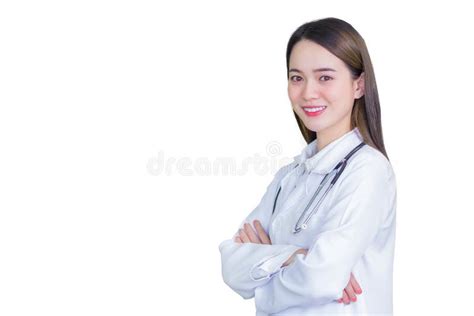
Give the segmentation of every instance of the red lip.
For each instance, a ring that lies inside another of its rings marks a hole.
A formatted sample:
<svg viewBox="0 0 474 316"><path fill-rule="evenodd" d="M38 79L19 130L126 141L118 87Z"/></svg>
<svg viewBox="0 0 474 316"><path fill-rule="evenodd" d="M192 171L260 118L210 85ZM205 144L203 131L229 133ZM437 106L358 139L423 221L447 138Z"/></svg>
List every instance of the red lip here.
<svg viewBox="0 0 474 316"><path fill-rule="evenodd" d="M328 107L324 107L322 110L314 112L306 111L305 108L316 108L321 106L304 106L303 109L304 113L308 116L312 117L321 115L325 110Z"/></svg>

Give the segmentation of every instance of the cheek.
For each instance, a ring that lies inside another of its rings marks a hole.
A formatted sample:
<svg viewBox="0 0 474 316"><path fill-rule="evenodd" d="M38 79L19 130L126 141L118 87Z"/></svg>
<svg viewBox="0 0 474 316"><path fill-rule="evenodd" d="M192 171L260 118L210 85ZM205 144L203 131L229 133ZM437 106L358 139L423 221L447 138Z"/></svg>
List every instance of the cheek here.
<svg viewBox="0 0 474 316"><path fill-rule="evenodd" d="M347 100L350 96L350 90L347 86L343 85L333 85L329 87L328 87L324 90L323 95L326 100L334 105L336 105L340 103L347 103Z"/></svg>
<svg viewBox="0 0 474 316"><path fill-rule="evenodd" d="M299 89L298 89L295 87L288 86L288 93L289 99L290 99L292 103L296 103L298 101L300 94Z"/></svg>
<svg viewBox="0 0 474 316"><path fill-rule="evenodd" d="M341 87L340 87L336 85L332 85L325 88L322 92L323 95L325 99L329 102L337 102L339 98L340 100L341 94Z"/></svg>
<svg viewBox="0 0 474 316"><path fill-rule="evenodd" d="M342 83L336 87L338 92L339 99L347 99L353 96L352 93L352 87L348 84L344 84Z"/></svg>

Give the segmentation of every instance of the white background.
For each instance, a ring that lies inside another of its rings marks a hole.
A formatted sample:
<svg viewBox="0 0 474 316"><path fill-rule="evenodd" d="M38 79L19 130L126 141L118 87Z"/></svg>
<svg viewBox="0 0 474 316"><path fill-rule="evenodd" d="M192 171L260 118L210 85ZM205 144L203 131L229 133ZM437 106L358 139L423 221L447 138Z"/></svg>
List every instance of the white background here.
<svg viewBox="0 0 474 316"><path fill-rule="evenodd" d="M331 16L347 20L363 35L371 54L380 95L385 144L398 179L397 237L394 279L394 310L397 315L461 315L471 308L473 276L472 271L473 203L472 130L473 84L472 11L461 1L431 2L333 1L173 1L2 1L0 11L0 315L254 315L254 300L245 301L222 282L218 243L232 236L243 218L256 206L277 169L241 170L244 160L253 164L258 156L273 165L297 155L305 144L298 129L286 93L285 48L292 31L305 22ZM223 159L230 159L241 169L240 175L204 169Z"/></svg>

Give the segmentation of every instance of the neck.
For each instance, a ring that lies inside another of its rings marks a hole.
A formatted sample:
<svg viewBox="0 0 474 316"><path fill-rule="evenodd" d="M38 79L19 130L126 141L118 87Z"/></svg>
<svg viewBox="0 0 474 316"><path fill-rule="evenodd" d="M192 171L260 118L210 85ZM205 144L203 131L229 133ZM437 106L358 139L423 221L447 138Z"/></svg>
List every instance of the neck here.
<svg viewBox="0 0 474 316"><path fill-rule="evenodd" d="M352 130L350 126L345 126L344 128L336 129L338 130L323 131L317 132L317 147L318 151L322 150L323 148L335 140Z"/></svg>

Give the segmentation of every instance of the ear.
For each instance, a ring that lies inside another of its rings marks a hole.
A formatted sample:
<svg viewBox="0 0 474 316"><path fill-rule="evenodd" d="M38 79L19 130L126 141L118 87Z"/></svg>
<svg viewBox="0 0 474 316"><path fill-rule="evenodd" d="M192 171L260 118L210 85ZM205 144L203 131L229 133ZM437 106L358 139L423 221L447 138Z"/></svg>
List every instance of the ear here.
<svg viewBox="0 0 474 316"><path fill-rule="evenodd" d="M366 73L362 72L358 79L355 81L354 86L355 89L354 94L355 98L358 99L365 95L365 74Z"/></svg>

